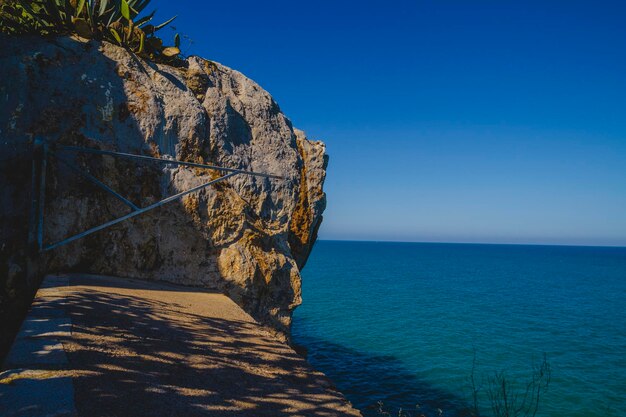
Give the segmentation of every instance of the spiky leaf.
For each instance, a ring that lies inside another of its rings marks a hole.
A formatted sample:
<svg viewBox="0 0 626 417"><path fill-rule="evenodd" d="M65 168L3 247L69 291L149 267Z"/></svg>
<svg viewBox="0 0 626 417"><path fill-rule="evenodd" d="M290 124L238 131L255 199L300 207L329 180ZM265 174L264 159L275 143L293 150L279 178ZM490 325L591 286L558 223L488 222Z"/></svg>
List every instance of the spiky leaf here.
<svg viewBox="0 0 626 417"><path fill-rule="evenodd" d="M76 16L80 16L81 13L83 9L85 4L85 0L80 0L78 4L76 12Z"/></svg>
<svg viewBox="0 0 626 417"><path fill-rule="evenodd" d="M177 16L175 16L169 19L165 22L159 25L155 26L155 29L153 30L157 31L161 29L169 24L177 18Z"/></svg>
<svg viewBox="0 0 626 417"><path fill-rule="evenodd" d="M122 40L119 34L115 29L111 28L109 28L110 32L114 38L118 43L120 45L122 45Z"/></svg>
<svg viewBox="0 0 626 417"><path fill-rule="evenodd" d="M102 16L104 15L107 9L108 4L108 0L100 0L99 6L99 15ZM94 7L96 3L94 1Z"/></svg>
<svg viewBox="0 0 626 417"><path fill-rule="evenodd" d="M167 47L163 49L162 54L167 57L173 57L179 54L180 54L180 52L179 48L175 47Z"/></svg>
<svg viewBox="0 0 626 417"><path fill-rule="evenodd" d="M144 50L145 38L145 34L142 30L140 37L140 42L139 47L137 51L138 54L142 54L143 50Z"/></svg>
<svg viewBox="0 0 626 417"><path fill-rule="evenodd" d="M122 15L126 20L130 20L130 11L128 3L126 0L121 0L120 11Z"/></svg>
<svg viewBox="0 0 626 417"><path fill-rule="evenodd" d="M141 18L136 21L135 24L140 27L146 24L152 20L156 12L156 10L154 11L148 15Z"/></svg>

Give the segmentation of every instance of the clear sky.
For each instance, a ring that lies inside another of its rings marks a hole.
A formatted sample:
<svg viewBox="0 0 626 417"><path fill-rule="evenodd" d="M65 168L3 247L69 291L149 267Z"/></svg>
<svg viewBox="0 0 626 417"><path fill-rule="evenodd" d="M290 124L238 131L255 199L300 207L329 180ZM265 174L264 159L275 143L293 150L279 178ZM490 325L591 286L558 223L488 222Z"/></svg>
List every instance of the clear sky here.
<svg viewBox="0 0 626 417"><path fill-rule="evenodd" d="M327 180L328 207L320 234L321 239L626 245L626 1L588 1L424 0L402 1L178 1L152 0L161 20L177 14L176 29L195 41L186 52L223 63L248 75L271 93L295 126L306 131L310 138L325 140L330 158Z"/></svg>

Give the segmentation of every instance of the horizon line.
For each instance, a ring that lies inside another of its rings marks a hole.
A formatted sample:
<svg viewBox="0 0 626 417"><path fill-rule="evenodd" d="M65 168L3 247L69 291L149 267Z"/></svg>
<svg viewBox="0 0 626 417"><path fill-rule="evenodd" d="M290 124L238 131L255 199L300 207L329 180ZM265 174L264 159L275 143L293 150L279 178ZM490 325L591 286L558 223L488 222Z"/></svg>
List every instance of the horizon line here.
<svg viewBox="0 0 626 417"><path fill-rule="evenodd" d="M619 248L626 249L626 245L606 245L608 244L601 245L579 244L559 244L537 243L515 243L475 242L453 242L431 241L415 241L393 240L382 240L352 239L322 239L318 238L317 241L340 242L350 242L373 243L403 243L426 244L458 245L497 245L520 246L539 246L562 247L578 247L601 248Z"/></svg>

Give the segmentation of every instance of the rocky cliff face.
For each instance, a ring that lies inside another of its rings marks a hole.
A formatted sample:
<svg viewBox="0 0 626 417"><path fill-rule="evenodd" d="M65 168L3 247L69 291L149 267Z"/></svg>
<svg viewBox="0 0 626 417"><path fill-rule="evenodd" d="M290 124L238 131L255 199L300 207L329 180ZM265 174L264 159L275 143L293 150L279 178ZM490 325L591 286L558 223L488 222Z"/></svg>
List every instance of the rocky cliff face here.
<svg viewBox="0 0 626 417"><path fill-rule="evenodd" d="M55 143L147 155L275 174L286 178L281 180L239 175L165 206L34 258L34 271L43 272L68 270L169 281L223 291L254 316L288 338L292 310L301 302L300 272L312 248L325 206L323 186L327 161L324 143L308 141L303 132L295 130L271 96L256 83L231 69L194 56L177 68L141 61L120 47L68 38L34 39L3 39L0 51L0 142L2 163L0 168L2 272L8 275L10 289L26 271L26 243L30 192L32 155L29 142L33 135L40 135ZM62 154L141 207L219 176L217 171L130 161L102 155ZM128 208L52 159L48 171L45 233L47 242L53 242L129 212Z"/></svg>

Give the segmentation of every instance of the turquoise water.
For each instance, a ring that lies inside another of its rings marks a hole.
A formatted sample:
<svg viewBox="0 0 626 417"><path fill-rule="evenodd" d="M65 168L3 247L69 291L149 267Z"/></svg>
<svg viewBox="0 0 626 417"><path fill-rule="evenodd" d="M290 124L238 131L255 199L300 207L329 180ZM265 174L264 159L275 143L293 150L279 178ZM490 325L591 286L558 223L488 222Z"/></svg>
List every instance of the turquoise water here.
<svg viewBox="0 0 626 417"><path fill-rule="evenodd" d="M506 372L510 381L525 381L545 352L552 369L552 379L537 416L626 416L626 248L355 242L320 241L316 245L303 274L303 303L294 314L293 341L308 348L310 363L333 379L339 389L366 415L375 415L376 402L380 401L396 415L399 408L414 409L416 404L429 413L440 407L444 416L462 415L471 402L469 383L474 358L476 379L481 382L498 369ZM483 395L481 405L489 406Z"/></svg>

